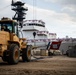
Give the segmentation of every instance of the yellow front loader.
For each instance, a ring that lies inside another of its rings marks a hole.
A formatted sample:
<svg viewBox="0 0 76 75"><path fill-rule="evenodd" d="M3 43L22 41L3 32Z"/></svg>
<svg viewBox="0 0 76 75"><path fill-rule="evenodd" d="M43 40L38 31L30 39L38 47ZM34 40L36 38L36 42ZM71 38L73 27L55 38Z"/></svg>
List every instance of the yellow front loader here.
<svg viewBox="0 0 76 75"><path fill-rule="evenodd" d="M18 23L13 20L6 18L4 18L0 20L0 57L1 57L3 61L8 62L10 64L17 64L19 61L20 55L22 57L22 61L25 62L26 61L30 61L31 59L31 46L28 46L26 42L24 41L27 39L23 38L19 38Z"/></svg>

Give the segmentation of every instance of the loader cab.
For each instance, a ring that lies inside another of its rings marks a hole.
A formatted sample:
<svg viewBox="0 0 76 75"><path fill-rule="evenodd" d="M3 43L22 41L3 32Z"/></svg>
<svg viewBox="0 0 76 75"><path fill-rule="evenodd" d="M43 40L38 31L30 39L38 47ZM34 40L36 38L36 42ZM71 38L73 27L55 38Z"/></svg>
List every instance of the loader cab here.
<svg viewBox="0 0 76 75"><path fill-rule="evenodd" d="M15 33L18 37L18 23L13 20L12 20L2 19L4 20L0 20L0 31L5 31L11 33Z"/></svg>

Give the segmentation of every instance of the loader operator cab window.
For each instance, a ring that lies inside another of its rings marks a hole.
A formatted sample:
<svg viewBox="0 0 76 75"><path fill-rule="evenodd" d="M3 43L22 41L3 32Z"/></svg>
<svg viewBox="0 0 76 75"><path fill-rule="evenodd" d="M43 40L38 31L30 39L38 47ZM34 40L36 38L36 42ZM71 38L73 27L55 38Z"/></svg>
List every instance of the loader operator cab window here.
<svg viewBox="0 0 76 75"><path fill-rule="evenodd" d="M0 31L4 31L14 33L15 32L14 29L14 22L12 21L0 21Z"/></svg>
<svg viewBox="0 0 76 75"><path fill-rule="evenodd" d="M4 31L12 33L15 33L18 37L18 26L17 22L11 21L0 21L0 31Z"/></svg>
<svg viewBox="0 0 76 75"><path fill-rule="evenodd" d="M1 30L2 31L11 32L12 30L12 26L11 28L10 24L0 24Z"/></svg>

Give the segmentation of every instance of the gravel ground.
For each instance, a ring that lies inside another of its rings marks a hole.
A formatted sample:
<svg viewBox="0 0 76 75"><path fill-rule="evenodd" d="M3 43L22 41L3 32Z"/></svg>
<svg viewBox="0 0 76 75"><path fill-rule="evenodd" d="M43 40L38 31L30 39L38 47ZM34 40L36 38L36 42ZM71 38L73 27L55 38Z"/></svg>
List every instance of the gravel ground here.
<svg viewBox="0 0 76 75"><path fill-rule="evenodd" d="M30 62L24 62L24 64L21 60L19 63L20 64L14 65L9 65L1 60L1 57L0 60L0 75L76 75L76 58L71 58L64 56L58 56L46 57L48 56L44 57L39 57L41 56L38 57L37 55L37 59L32 58L32 61Z"/></svg>

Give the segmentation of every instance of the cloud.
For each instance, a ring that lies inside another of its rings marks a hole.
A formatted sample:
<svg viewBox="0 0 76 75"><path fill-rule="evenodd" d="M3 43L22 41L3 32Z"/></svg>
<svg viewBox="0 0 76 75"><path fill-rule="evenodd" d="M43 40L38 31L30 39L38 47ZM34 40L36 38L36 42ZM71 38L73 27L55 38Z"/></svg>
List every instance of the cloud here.
<svg viewBox="0 0 76 75"><path fill-rule="evenodd" d="M5 17L13 18L12 17L14 16L15 12L11 10L12 6L11 8L11 1L13 0L1 0L0 3L0 11L1 9L0 14L0 18ZM18 1L22 1L20 0L14 0L15 2Z"/></svg>
<svg viewBox="0 0 76 75"><path fill-rule="evenodd" d="M63 7L63 9L68 9L72 11L76 11L76 0L46 0L44 1L55 3Z"/></svg>
<svg viewBox="0 0 76 75"><path fill-rule="evenodd" d="M75 5L76 4L76 0L43 0L49 2L57 3L65 5L66 4L70 5L71 4Z"/></svg>
<svg viewBox="0 0 76 75"><path fill-rule="evenodd" d="M27 19L33 19L33 16L35 16L36 19L42 19L46 24L47 29L51 32L57 33L58 37L65 37L65 35L67 35L71 37L73 36L71 35L73 35L74 38L76 36L72 34L72 33L76 31L75 27L76 29L76 23L74 20L73 22L73 17L70 16L66 13L59 13L53 10L47 10L39 8L34 8L34 9L33 11L33 7L27 4L28 10L27 15ZM36 12L33 12L34 11ZM34 14L35 15L33 15L33 14Z"/></svg>
<svg viewBox="0 0 76 75"><path fill-rule="evenodd" d="M55 3L59 0L45 0L43 1Z"/></svg>
<svg viewBox="0 0 76 75"><path fill-rule="evenodd" d="M69 15L70 17L71 15L72 21L76 21L76 0L43 0L47 2L53 3L53 5L60 7L55 9L51 8L54 10L58 9L61 10L57 12L64 13L65 13Z"/></svg>
<svg viewBox="0 0 76 75"><path fill-rule="evenodd" d="M51 18L63 21L70 22L71 22L73 18L66 13L60 13L53 11L55 10L50 10L38 8L34 8L33 10L33 7L29 5L27 5L28 9L28 14L30 11L32 16L33 14L32 18L34 16L38 16L39 19L39 15L40 15L47 18ZM40 18L42 18L41 16ZM29 13L29 15L30 15L30 14Z"/></svg>
<svg viewBox="0 0 76 75"><path fill-rule="evenodd" d="M76 0L58 0L58 3L65 5L76 5Z"/></svg>
<svg viewBox="0 0 76 75"><path fill-rule="evenodd" d="M67 6L63 8L62 7L61 11L67 11L72 12L76 12L76 8L72 6Z"/></svg>
<svg viewBox="0 0 76 75"><path fill-rule="evenodd" d="M9 16L12 14L8 14L10 15L7 14L10 13L11 13L11 1L9 0L1 0L0 3L0 11L1 9L0 14L0 18L4 17L5 16L6 17L8 15Z"/></svg>
<svg viewBox="0 0 76 75"><path fill-rule="evenodd" d="M57 12L54 10L49 10L36 7L33 8L33 6L26 4L25 7L28 7L28 12L27 10L26 14L27 12L26 19L34 19L43 20L46 24L46 28L51 32L57 33L57 37L65 37L67 35L70 37L76 37L76 35L72 33L75 32L76 32L76 21L73 21L76 19L73 15L75 14L72 14L72 13L76 11L73 11L76 9L74 8L75 6L74 4L73 6L74 2L72 2L72 3L70 1L69 3L64 0L45 0L47 1L51 1L49 2L53 1L53 3L57 3L60 2L58 3L62 6L61 10L61 12ZM10 6L5 9L0 11L0 18L4 17L8 17L12 18L15 12L11 10L11 6ZM4 6L9 6L7 5L11 4L11 0L1 0L0 3L0 9L6 7ZM66 13L67 8L70 12L71 10L71 15L70 13L69 15L68 12ZM62 5L60 3L62 2L60 1L64 1L62 4L64 5ZM64 4L66 4L67 3L67 5L65 6ZM71 6L70 3L73 4ZM71 7L68 7L69 6Z"/></svg>

